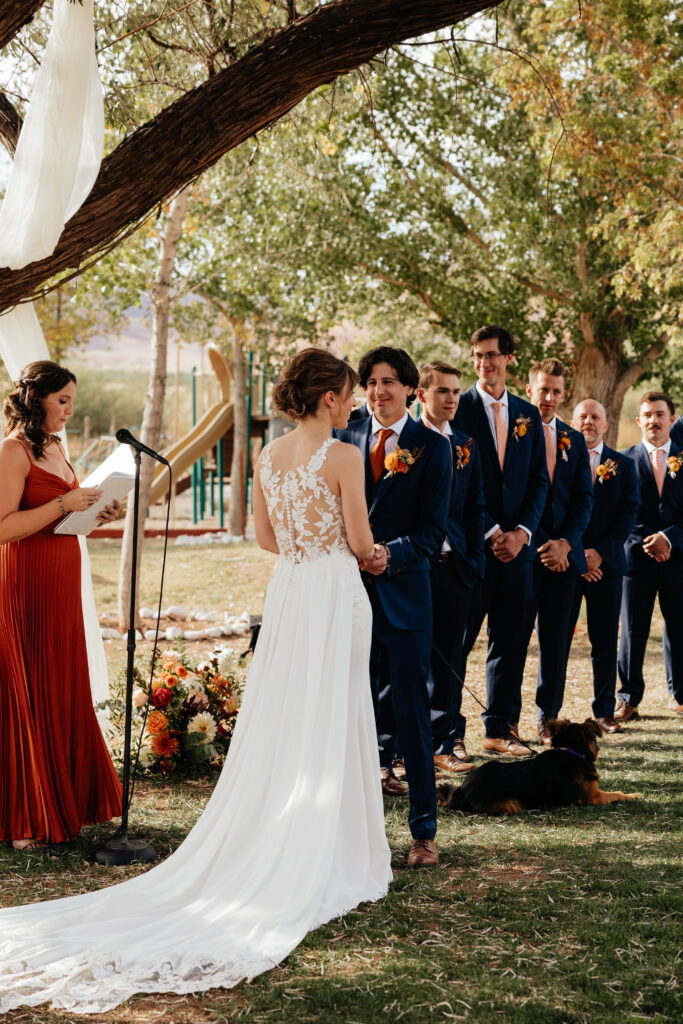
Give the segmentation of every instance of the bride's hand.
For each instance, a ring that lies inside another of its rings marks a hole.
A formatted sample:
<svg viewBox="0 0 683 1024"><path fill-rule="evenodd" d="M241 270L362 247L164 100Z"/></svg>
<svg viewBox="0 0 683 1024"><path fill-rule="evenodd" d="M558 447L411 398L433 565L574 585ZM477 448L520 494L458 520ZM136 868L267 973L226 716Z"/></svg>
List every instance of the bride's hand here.
<svg viewBox="0 0 683 1024"><path fill-rule="evenodd" d="M385 546L382 543L374 545L372 558L362 559L359 564L361 569L375 575L380 575L386 570L387 564L387 554Z"/></svg>

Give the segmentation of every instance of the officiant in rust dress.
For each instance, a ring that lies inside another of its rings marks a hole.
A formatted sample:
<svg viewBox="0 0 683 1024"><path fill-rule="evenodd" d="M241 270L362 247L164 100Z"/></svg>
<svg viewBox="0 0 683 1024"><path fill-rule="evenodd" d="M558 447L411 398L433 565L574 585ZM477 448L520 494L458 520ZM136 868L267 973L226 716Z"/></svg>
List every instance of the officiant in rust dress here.
<svg viewBox="0 0 683 1024"><path fill-rule="evenodd" d="M71 372L48 360L28 364L5 402L6 431L0 449L0 624L0 836L18 849L66 841L78 835L83 825L107 820L121 813L121 786L103 739L92 704L81 600L79 538L54 534L54 527L65 514L92 506L102 492L95 488L80 488L57 435L72 415L77 381ZM114 519L115 508L103 510L99 521Z"/></svg>

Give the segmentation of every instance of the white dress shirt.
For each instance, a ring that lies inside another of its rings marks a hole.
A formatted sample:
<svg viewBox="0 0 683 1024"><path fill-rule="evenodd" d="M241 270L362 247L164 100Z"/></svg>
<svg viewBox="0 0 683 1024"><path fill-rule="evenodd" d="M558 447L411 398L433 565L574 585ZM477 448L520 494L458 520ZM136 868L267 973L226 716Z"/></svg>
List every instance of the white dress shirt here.
<svg viewBox="0 0 683 1024"><path fill-rule="evenodd" d="M503 422L509 431L508 391L506 387L500 399L496 399L483 389L477 381L476 389L482 401L487 417L491 431L495 447L497 452L497 437L495 423L495 413L493 407L494 403L501 403L501 413ZM502 528L497 523L485 533L485 541ZM521 524L518 524L518 529L523 529L527 536L525 544L529 544L532 536L529 530Z"/></svg>
<svg viewBox="0 0 683 1024"><path fill-rule="evenodd" d="M407 409L403 416L398 420L392 424L385 426L378 421L373 412L372 416L371 431L370 450L374 447L377 441L380 430L391 429L394 433L385 440L385 453L389 454L394 451L397 445L399 436L408 419L409 415Z"/></svg>
<svg viewBox="0 0 683 1024"><path fill-rule="evenodd" d="M651 453L659 448L663 449L667 458L671 450L671 438L669 437L664 445L658 446L652 444L643 438L643 444L647 452L651 465ZM657 532L666 540L669 545L670 550L672 545L668 537L663 532L659 531Z"/></svg>
<svg viewBox="0 0 683 1024"><path fill-rule="evenodd" d="M421 421L427 428L436 432L446 439L452 435L452 430L449 422L445 420L443 430L441 430L429 420L424 411L421 415ZM446 553L451 550L451 546L446 535L442 545L442 553Z"/></svg>

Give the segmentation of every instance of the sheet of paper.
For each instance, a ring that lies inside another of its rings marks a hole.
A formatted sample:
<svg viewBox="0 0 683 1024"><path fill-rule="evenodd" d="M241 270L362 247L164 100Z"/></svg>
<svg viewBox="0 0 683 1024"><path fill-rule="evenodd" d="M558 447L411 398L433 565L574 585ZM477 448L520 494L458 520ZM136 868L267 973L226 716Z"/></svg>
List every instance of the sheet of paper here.
<svg viewBox="0 0 683 1024"><path fill-rule="evenodd" d="M64 535L88 535L98 526L97 517L101 510L115 501L120 501L127 496L134 484L135 463L130 448L126 445L121 445L81 483L81 487L100 487L103 492L102 497L90 507L84 510L70 513L59 522L55 528L54 533Z"/></svg>

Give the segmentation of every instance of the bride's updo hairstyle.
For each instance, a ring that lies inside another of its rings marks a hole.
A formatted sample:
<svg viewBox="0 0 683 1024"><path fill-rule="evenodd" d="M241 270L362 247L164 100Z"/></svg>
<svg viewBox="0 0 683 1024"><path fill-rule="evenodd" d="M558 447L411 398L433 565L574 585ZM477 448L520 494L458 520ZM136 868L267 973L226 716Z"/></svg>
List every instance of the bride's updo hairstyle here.
<svg viewBox="0 0 683 1024"><path fill-rule="evenodd" d="M351 365L324 350L312 347L303 350L292 357L286 365L272 393L273 405L279 413L291 420L296 421L315 413L322 396L330 391L340 395L349 388L353 389L359 381L358 375Z"/></svg>
<svg viewBox="0 0 683 1024"><path fill-rule="evenodd" d="M15 383L14 389L5 399L3 411L7 422L5 436L14 433L27 442L37 460L41 458L48 442L56 438L45 433L43 426L45 415L40 399L62 390L70 383L77 384L76 376L70 371L51 361L42 360L30 363L23 369L20 377Z"/></svg>

